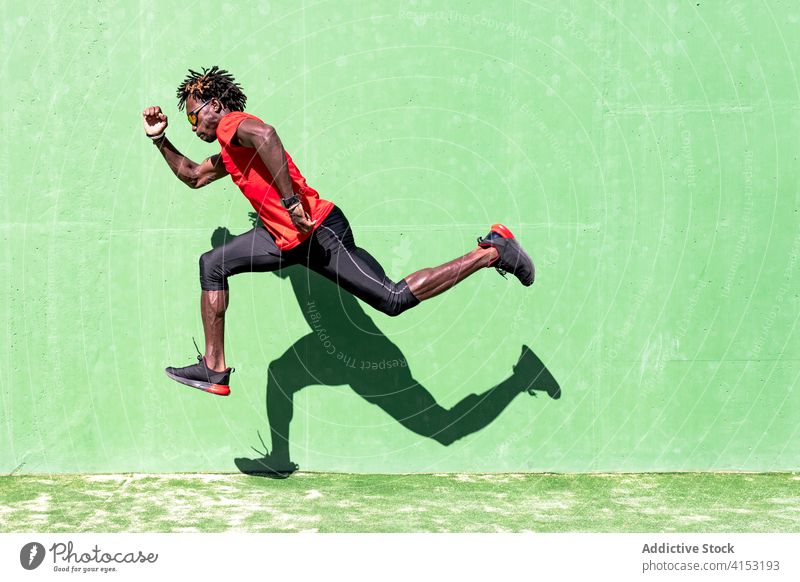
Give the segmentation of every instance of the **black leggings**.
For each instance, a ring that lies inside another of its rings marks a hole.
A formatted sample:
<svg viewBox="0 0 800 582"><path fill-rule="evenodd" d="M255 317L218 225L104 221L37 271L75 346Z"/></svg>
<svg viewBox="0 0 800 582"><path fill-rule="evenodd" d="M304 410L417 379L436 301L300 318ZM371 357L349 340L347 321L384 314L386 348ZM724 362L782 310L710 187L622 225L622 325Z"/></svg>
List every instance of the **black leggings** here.
<svg viewBox="0 0 800 582"><path fill-rule="evenodd" d="M324 276L376 309L391 316L395 316L418 304L419 300L413 296L404 279L396 283L388 279L381 265L366 251L356 246L350 226L345 216L338 207L334 207L325 219L303 243L288 251L280 251L268 231L261 225L200 256L200 273L201 289L208 291L228 290L228 277L243 272L265 272L277 270L295 264L303 264L312 270Z"/></svg>

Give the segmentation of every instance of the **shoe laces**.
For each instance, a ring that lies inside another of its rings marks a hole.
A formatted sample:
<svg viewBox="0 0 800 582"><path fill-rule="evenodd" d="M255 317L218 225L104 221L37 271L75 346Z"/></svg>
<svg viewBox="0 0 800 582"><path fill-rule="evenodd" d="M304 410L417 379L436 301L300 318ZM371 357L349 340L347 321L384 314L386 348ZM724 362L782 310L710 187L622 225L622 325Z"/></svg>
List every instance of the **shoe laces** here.
<svg viewBox="0 0 800 582"><path fill-rule="evenodd" d="M204 357L200 351L198 346L194 337L192 337L194 345L198 354L197 358L198 362L202 362L205 367L210 370L204 361ZM228 373L232 373L235 372L235 368L230 368L230 372Z"/></svg>
<svg viewBox="0 0 800 582"><path fill-rule="evenodd" d="M197 358L199 363L203 361L203 356L200 351L195 339L193 335L192 339L195 347L198 354Z"/></svg>
<svg viewBox="0 0 800 582"><path fill-rule="evenodd" d="M509 272L505 270L498 266L495 266L496 271L504 278L507 278L507 274ZM487 240L488 240L488 235L487 238L479 237L478 236L477 241L479 245L483 243Z"/></svg>

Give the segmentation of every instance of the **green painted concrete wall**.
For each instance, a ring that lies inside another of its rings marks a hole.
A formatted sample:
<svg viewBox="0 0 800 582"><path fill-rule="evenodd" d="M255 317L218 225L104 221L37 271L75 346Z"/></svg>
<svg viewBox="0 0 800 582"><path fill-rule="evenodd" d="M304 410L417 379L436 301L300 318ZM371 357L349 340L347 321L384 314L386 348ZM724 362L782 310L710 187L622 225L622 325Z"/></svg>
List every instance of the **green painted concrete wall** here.
<svg viewBox="0 0 800 582"><path fill-rule="evenodd" d="M34 0L2 3L2 142L0 146L0 277L4 290L0 308L0 469L4 472L235 471L234 457L252 456L269 437L265 406L269 369L294 395L290 442L292 457L303 469L376 472L533 471L775 470L800 468L799 264L800 7L786 2L463 2L334 2L174 3L161 1L72 3ZM489 270L398 318L388 318L296 269L287 276L241 275L233 279L227 338L228 358L237 369L230 398L211 397L167 380L163 367L193 362L192 336L202 338L196 261L220 226L238 234L250 228L247 202L229 179L194 192L176 180L141 130L141 109L157 103L169 114L171 140L196 161L216 151L192 135L173 96L187 69L215 64L231 69L249 95L248 110L273 124L311 185L347 212L361 246L370 250L396 279L464 253L496 220L509 224L537 261L537 281L530 290ZM426 407L425 393L446 410L461 402L466 415L422 413L431 435L442 429L454 439L488 421L486 391L509 378L523 344L529 345L561 385L562 399L518 395L489 425L448 445L411 431L373 403L375 393L409 390L403 413ZM343 360L376 363L377 370L343 370L308 324L316 310ZM318 383L306 387L300 362L313 362Z"/></svg>

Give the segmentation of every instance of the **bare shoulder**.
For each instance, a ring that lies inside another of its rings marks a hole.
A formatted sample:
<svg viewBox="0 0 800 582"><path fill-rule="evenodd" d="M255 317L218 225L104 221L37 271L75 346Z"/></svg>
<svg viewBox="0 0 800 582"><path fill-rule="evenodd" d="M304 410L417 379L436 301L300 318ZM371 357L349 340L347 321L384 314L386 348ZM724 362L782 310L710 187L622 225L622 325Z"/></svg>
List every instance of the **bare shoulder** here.
<svg viewBox="0 0 800 582"><path fill-rule="evenodd" d="M236 137L240 144L245 147L255 147L269 134L275 131L273 127L257 119L247 118L240 123L237 128Z"/></svg>

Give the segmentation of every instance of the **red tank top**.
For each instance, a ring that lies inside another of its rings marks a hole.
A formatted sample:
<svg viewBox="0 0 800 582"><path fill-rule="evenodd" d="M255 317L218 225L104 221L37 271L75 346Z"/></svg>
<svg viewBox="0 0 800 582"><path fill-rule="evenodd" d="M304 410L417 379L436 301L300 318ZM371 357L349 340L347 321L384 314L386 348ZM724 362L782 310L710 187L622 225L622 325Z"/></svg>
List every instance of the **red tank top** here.
<svg viewBox="0 0 800 582"><path fill-rule="evenodd" d="M243 112L231 112L221 119L216 130L217 139L221 145L221 156L226 170L256 211L268 231L272 234L279 249L288 250L296 246L309 237L311 233L301 234L293 225L288 213L282 204L279 192L272 184L272 176L255 149L232 145L238 125L245 119L261 120L254 116ZM316 220L315 229L322 222L334 206L332 202L320 199L318 192L309 186L287 152L286 157L293 192L299 196L303 205L312 220Z"/></svg>

